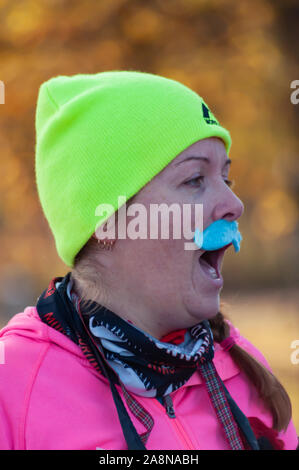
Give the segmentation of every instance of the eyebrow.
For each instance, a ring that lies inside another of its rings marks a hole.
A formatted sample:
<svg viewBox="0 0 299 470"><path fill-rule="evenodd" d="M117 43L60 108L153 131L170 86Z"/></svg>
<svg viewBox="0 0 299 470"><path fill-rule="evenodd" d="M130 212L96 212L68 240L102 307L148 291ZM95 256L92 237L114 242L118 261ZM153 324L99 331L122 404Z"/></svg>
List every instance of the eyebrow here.
<svg viewBox="0 0 299 470"><path fill-rule="evenodd" d="M206 163L210 164L210 160L206 157L202 156L195 156L192 155L185 158L185 159L175 164L175 166L181 165L180 164L190 160L200 160L205 162ZM231 164L232 163L231 159L226 159L225 164L224 162L223 168Z"/></svg>

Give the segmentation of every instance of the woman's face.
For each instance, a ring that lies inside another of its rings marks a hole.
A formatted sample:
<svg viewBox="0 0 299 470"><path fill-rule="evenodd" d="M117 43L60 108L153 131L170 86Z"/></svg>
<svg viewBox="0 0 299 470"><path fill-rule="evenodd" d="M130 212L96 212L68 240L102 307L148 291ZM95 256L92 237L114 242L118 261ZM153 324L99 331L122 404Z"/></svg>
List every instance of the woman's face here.
<svg viewBox="0 0 299 470"><path fill-rule="evenodd" d="M109 306L115 313L132 322L138 327L158 338L174 330L189 327L203 320L215 316L219 310L221 285L206 274L199 260L202 250L185 250L186 238L172 239L173 220L170 215L170 239L162 239L160 231L158 240L149 238L150 228L148 227L148 239L118 239L111 252L107 252L107 280L110 285L111 301ZM134 197L134 203L141 203L150 214L150 204L179 204L183 209L183 204L203 204L203 229L219 219L236 220L242 215L244 207L241 201L230 188L227 181L229 177L229 162L223 141L213 137L196 142L181 153ZM137 214L126 218L128 222L136 218ZM223 252L217 263L222 264ZM193 217L191 228L195 229ZM150 216L148 215L148 226L150 223Z"/></svg>

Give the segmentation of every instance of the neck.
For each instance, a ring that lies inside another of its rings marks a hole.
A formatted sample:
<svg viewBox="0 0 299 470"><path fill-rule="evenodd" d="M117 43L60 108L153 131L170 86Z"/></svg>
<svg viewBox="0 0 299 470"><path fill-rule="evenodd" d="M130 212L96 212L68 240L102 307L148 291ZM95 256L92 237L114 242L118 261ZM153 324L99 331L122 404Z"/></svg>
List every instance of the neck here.
<svg viewBox="0 0 299 470"><path fill-rule="evenodd" d="M120 295L116 298L106 295L104 289L93 289L87 288L80 282L72 276L73 283L72 287L72 291L76 293L82 302L94 302L105 307L117 315L124 320L138 328L144 332L159 340L165 336L171 333L184 330L194 325L194 321L191 325L179 325L174 315L169 315L166 313L162 315L156 310L158 309L148 308L145 302L140 303L138 297L135 298L133 302L128 301L131 299L124 299L124 296ZM175 320L175 324L171 324L168 320ZM121 297L121 303L119 300Z"/></svg>

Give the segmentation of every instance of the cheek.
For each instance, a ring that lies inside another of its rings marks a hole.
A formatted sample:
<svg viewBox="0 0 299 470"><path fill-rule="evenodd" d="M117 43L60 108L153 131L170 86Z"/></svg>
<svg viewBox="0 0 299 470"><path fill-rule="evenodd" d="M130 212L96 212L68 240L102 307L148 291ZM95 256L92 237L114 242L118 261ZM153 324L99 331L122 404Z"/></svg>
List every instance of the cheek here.
<svg viewBox="0 0 299 470"><path fill-rule="evenodd" d="M155 252L151 253L149 262L152 268L150 275L151 279L157 290L161 290L163 285L163 294L167 296L171 300L179 297L189 288L191 272L192 272L192 257L194 252L184 250L183 240L160 240L157 244L157 248Z"/></svg>
<svg viewBox="0 0 299 470"><path fill-rule="evenodd" d="M157 285L163 282L164 286L166 282L172 283L172 287L178 286L182 277L186 277L191 268L190 265L190 252L184 250L182 240L171 240L136 240L132 243L130 248L127 252L127 256L128 262L132 268L131 272L134 271L134 276L152 284Z"/></svg>

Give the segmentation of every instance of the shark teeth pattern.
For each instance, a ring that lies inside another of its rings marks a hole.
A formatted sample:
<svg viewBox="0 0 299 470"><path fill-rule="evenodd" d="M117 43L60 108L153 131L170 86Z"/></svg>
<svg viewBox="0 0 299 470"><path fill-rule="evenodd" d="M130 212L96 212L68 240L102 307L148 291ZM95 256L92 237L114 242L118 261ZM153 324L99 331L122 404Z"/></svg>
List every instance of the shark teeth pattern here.
<svg viewBox="0 0 299 470"><path fill-rule="evenodd" d="M191 327L190 334L195 338L201 338L203 339L207 333L207 330L199 325L195 325L192 329Z"/></svg>
<svg viewBox="0 0 299 470"><path fill-rule="evenodd" d="M102 327L108 330L108 332L112 333L120 340L124 343L125 343L130 347L139 352L142 353L142 348L131 342L122 329L115 325L113 326L103 320L99 320L94 317L91 317L89 323L90 329L94 336L96 336L100 337L102 335L98 335L97 328Z"/></svg>
<svg viewBox="0 0 299 470"><path fill-rule="evenodd" d="M150 389L154 388L154 387L151 381L148 376L146 376L141 372L140 371L138 372L135 368L134 370L144 385L144 386L146 390L150 390Z"/></svg>
<svg viewBox="0 0 299 470"><path fill-rule="evenodd" d="M157 341L156 346L160 349L164 349L166 353L170 355L175 358L175 357L180 356L178 357L182 360L187 360L189 363L190 359L195 361L197 357L198 359L198 353L195 357L194 353L200 351L200 350L204 351L204 348L198 348L198 344L202 344L201 343L201 340L197 341L192 351L188 353L184 351L183 353L180 348L173 347L173 349L170 349L169 346L163 345Z"/></svg>
<svg viewBox="0 0 299 470"><path fill-rule="evenodd" d="M108 362L126 388L141 396L150 397L163 394L167 391L173 391L183 386L195 371L198 366L206 361L206 356L210 359L213 354L213 343L210 329L203 324L196 325L186 332L183 342L178 345L157 340L141 330L122 320L118 320L112 312L110 317L106 314L101 318L90 317L89 324L91 333L101 343L105 357Z"/></svg>

